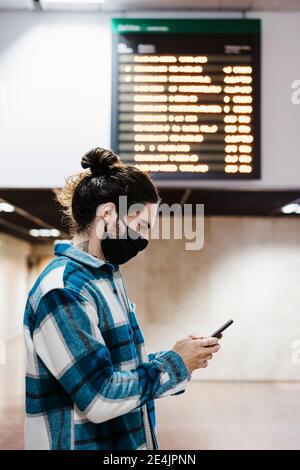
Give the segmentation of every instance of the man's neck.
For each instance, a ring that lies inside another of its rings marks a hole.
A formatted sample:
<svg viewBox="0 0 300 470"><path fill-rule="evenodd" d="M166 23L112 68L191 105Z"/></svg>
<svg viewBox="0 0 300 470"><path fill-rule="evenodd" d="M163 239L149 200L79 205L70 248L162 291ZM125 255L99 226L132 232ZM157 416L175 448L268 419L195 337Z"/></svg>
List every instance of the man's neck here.
<svg viewBox="0 0 300 470"><path fill-rule="evenodd" d="M105 261L98 238L95 240L91 237L85 234L75 234L73 237L72 242L74 246L75 247L95 257L104 261Z"/></svg>

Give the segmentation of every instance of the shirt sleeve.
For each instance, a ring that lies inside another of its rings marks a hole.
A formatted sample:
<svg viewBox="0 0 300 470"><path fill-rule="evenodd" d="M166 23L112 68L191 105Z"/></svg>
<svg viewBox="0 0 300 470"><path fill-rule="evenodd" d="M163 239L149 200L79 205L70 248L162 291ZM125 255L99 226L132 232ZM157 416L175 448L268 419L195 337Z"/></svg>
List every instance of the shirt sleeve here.
<svg viewBox="0 0 300 470"><path fill-rule="evenodd" d="M174 393L177 387L185 387L190 375L180 355L173 351L163 352L153 357L149 362L141 364L133 370L123 371L115 370L111 360L110 353L104 342L98 323L98 315L96 310L90 302L78 293L68 288L51 290L41 300L37 310L36 323L33 335L33 341L38 355L52 374L66 391L79 409L91 421L95 423L101 423L127 413L151 400Z"/></svg>
<svg viewBox="0 0 300 470"><path fill-rule="evenodd" d="M178 395L184 393L187 385L191 378L191 375L188 371L187 380L184 381L178 384L170 390L169 390L163 395L161 396L172 395ZM151 353L148 355L149 359L150 362L160 357L161 355L166 354L166 351L160 351L155 353ZM182 357L178 355L180 358Z"/></svg>

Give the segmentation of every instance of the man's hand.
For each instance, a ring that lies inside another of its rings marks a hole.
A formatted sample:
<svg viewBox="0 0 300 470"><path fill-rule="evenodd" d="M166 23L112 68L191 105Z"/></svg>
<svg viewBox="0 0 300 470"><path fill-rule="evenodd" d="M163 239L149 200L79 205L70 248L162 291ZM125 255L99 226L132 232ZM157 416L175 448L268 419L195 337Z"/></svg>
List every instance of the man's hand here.
<svg viewBox="0 0 300 470"><path fill-rule="evenodd" d="M180 340L176 343L172 349L179 354L182 358L186 366L190 373L197 369L202 368L206 368L208 365L208 361L212 359L214 353L216 353L220 348L219 342L218 338L210 337L205 338L192 334L187 337Z"/></svg>

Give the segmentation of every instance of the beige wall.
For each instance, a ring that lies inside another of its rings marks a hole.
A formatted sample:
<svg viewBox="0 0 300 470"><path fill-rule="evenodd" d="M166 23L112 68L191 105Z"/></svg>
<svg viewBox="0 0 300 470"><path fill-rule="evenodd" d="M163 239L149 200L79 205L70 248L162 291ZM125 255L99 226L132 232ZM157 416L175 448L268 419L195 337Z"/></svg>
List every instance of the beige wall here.
<svg viewBox="0 0 300 470"><path fill-rule="evenodd" d="M27 264L27 258L30 253L30 244L0 233L0 339L2 347L2 358L0 358L0 408L3 403L7 404L12 403L22 395L24 382L24 357L23 332L22 322L27 290L28 289L29 275Z"/></svg>
<svg viewBox="0 0 300 470"><path fill-rule="evenodd" d="M170 348L177 339L192 332L208 334L230 317L236 322L224 336L223 348L209 368L195 374L195 379L214 380L300 380L300 366L292 363L293 342L300 339L300 219L265 218L205 217L205 245L201 251L184 251L184 241L175 240L152 241L148 250L123 267L122 271L131 299L137 306L137 314L145 335L149 352ZM22 334L23 311L28 287L46 262L50 260L51 246L33 248L27 243L0 233L0 340L5 343L6 355L6 365L0 364L0 404L22 396L24 358ZM36 256L36 267L28 272L27 257L31 254Z"/></svg>
<svg viewBox="0 0 300 470"><path fill-rule="evenodd" d="M132 300L136 300L138 311L150 351L171 347L177 338L194 331L207 335L230 317L236 322L224 336L222 351L208 369L203 370L194 376L200 379L249 380L298 380L300 376L300 366L292 363L293 342L300 339L300 219L269 218L205 217L205 245L201 251L184 251L184 241L152 241L149 250L130 263L123 269L128 289Z"/></svg>

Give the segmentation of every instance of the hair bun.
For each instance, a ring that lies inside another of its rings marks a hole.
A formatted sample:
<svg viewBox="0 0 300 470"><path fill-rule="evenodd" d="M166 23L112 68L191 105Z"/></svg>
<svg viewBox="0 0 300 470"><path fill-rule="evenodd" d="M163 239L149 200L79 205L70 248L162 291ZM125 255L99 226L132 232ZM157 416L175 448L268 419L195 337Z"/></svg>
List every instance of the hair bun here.
<svg viewBox="0 0 300 470"><path fill-rule="evenodd" d="M91 150L82 157L81 164L82 168L86 169L90 169L93 176L107 175L111 174L116 164L120 163L119 157L109 150L98 147Z"/></svg>

